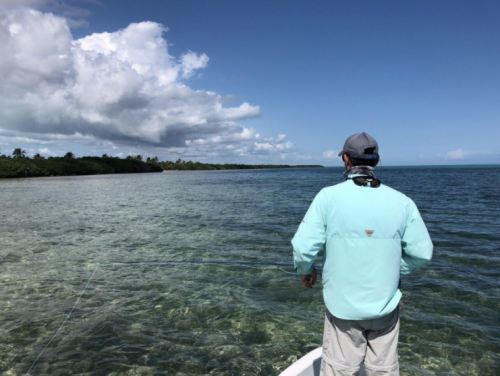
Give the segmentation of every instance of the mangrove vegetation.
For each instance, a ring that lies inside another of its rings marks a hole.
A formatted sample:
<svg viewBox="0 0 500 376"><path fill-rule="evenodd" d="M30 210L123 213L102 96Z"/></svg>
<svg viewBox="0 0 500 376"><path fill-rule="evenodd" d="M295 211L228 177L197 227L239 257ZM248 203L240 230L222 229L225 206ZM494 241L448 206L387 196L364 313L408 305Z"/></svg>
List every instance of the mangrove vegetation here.
<svg viewBox="0 0 500 376"><path fill-rule="evenodd" d="M127 157L123 159L118 157L111 157L104 153L101 157L89 156L78 158L71 152L66 153L64 157L45 157L39 154L28 157L26 151L21 148L16 148L11 155L0 155L0 178L31 177L83 175L129 173L160 172L168 170L174 171L193 170L223 170L246 169L290 168L305 167L323 167L319 165L299 165L301 166L264 164L258 165L236 164L213 164L180 160L174 161L161 161L156 157L143 159L141 155Z"/></svg>

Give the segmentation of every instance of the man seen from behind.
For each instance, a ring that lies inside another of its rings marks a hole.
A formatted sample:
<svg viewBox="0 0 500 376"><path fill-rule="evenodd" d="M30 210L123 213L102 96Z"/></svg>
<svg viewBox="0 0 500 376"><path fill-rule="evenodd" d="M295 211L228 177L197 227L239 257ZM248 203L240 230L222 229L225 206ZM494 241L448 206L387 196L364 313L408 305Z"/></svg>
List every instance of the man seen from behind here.
<svg viewBox="0 0 500 376"><path fill-rule="evenodd" d="M378 145L374 138L364 132L349 137L340 153L345 165L345 182L323 189L316 195L292 241L294 252L294 264L304 286L311 289L316 282L317 274L313 264L318 253L323 248L323 295L326 308L321 375L328 376L359 376L360 366L364 363L367 376L399 376L399 366L397 352L400 320L399 303L402 295L398 287L401 275L406 275L424 266L432 257L433 245L426 227L414 202L403 194L383 184L376 178L374 168L379 163Z"/></svg>

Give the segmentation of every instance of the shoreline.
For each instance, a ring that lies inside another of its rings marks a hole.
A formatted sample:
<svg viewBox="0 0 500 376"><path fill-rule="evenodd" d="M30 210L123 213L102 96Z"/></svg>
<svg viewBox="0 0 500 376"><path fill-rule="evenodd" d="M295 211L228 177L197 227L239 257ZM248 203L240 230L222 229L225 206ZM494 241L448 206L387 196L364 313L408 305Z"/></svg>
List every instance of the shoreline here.
<svg viewBox="0 0 500 376"><path fill-rule="evenodd" d="M316 168L325 168L323 167L302 167L296 166L298 167L285 167L281 168L277 167L273 168L266 168L244 169L239 169L201 170L165 170L161 171L139 172L124 172L112 173L80 174L51 175L45 176L22 176L4 177L0 177L0 181L6 180L23 179L44 179L64 177L79 177L98 176L121 175L129 175L150 174L154 174L176 172L210 172L233 171L246 171L269 170L289 170L293 169Z"/></svg>
<svg viewBox="0 0 500 376"><path fill-rule="evenodd" d="M6 180L25 179L47 179L65 177L81 177L98 176L121 175L130 175L149 174L153 174L162 173L160 172L137 172L123 173L118 173L96 174L83 174L75 175L77 174L60 175L38 176L26 176L4 177L0 177L0 181Z"/></svg>
<svg viewBox="0 0 500 376"><path fill-rule="evenodd" d="M257 165L243 164L212 164L188 161L160 161L156 158L144 160L140 155L123 159L115 157L87 157L75 158L71 152L69 156L62 157L46 158L41 157L31 158L23 156L12 157L0 156L0 179L45 177L77 176L144 173L171 171L206 171L276 169L303 168L318 168L324 166L318 165L283 165L261 164Z"/></svg>
<svg viewBox="0 0 500 376"><path fill-rule="evenodd" d="M133 172L102 173L88 174L71 174L28 176L4 176L0 177L0 182L5 180L24 179L42 179L64 177L80 177L97 176L120 175L156 174L157 173L186 172L212 172L245 171L268 170L282 170L301 169L314 168L337 169L343 169L343 166L294 166L292 167L286 167L258 168L236 169L206 169L192 170L184 169L155 171ZM377 170L381 172L385 169L435 169L439 168L446 169L469 169L473 168L488 169L500 168L500 164L489 164L487 165L432 165L410 166L385 166Z"/></svg>

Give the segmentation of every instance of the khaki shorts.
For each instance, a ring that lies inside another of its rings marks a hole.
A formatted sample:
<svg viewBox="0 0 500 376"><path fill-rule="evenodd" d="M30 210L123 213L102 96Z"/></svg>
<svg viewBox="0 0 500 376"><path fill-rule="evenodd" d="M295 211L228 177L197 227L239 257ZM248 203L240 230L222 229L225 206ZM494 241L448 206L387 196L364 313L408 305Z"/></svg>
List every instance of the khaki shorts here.
<svg viewBox="0 0 500 376"><path fill-rule="evenodd" d="M399 307L391 313L381 318L370 320L345 320L334 317L327 310L324 329L322 362L320 376L360 376L360 367L364 361L366 376L399 376L399 368L397 351L399 332Z"/></svg>

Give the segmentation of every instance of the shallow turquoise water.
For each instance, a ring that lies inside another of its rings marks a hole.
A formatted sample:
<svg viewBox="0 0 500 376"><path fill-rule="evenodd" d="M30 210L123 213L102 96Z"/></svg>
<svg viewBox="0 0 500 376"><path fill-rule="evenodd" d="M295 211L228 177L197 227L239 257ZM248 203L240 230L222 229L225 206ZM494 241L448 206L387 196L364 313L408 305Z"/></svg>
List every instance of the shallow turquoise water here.
<svg viewBox="0 0 500 376"><path fill-rule="evenodd" d="M230 260L292 262L290 241L311 200L322 187L342 181L340 168L246 171L173 172L160 174L123 175L0 180L0 374L23 375L68 313L97 264L108 261L164 260ZM35 366L32 375L138 375L177 374L276 375L303 354L321 345L324 309L320 288L305 290L296 277L276 271L234 267L182 266L111 266L100 268L69 321ZM435 258L428 268L403 280L404 305L400 351L402 375L500 375L500 169L393 169L383 169L378 176L386 183L412 197L419 207L436 246Z"/></svg>

